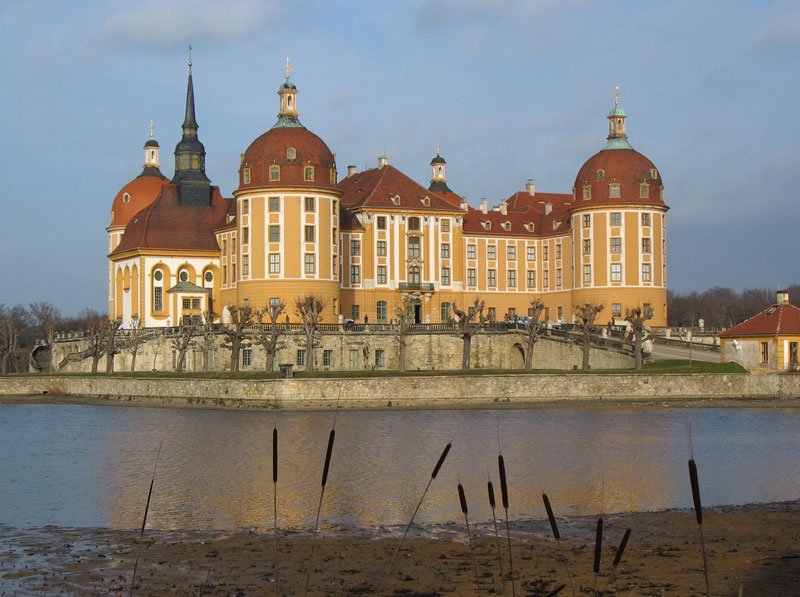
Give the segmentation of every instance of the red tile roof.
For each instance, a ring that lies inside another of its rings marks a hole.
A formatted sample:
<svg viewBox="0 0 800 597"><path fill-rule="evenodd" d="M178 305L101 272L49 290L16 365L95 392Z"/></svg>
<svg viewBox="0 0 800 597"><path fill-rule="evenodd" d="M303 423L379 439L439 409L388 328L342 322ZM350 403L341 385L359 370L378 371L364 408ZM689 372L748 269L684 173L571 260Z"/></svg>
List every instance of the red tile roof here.
<svg viewBox="0 0 800 597"><path fill-rule="evenodd" d="M595 205L642 204L666 207L661 198L661 188L663 184L660 173L649 159L633 149L613 149L611 150L602 150L587 160L580 170L575 181L576 207L583 205L590 207ZM620 198L609 198L609 183L620 183ZM649 198L640 198L640 183L649 183ZM583 201L583 188L586 184L591 187L591 199ZM602 169L604 178L598 181L598 173Z"/></svg>
<svg viewBox="0 0 800 597"><path fill-rule="evenodd" d="M747 336L764 336L787 335L800 336L800 308L787 303L772 306L745 321L726 330L719 336L729 338Z"/></svg>
<svg viewBox="0 0 800 597"><path fill-rule="evenodd" d="M358 219L346 207L342 206L340 210L340 214L339 225L342 230L361 230L363 227Z"/></svg>
<svg viewBox="0 0 800 597"><path fill-rule="evenodd" d="M218 187L211 186L211 204L207 206L181 206L176 185L168 184L162 188L161 194L153 203L135 215L126 227L123 237L119 245L111 254L114 255L135 249L200 250L219 251L213 229L223 224L231 201L222 197Z"/></svg>
<svg viewBox="0 0 800 597"><path fill-rule="evenodd" d="M158 196L162 187L170 182L167 178L156 176L139 176L124 186L117 194L112 204L112 211L111 226L125 225L140 211L152 203Z"/></svg>
<svg viewBox="0 0 800 597"><path fill-rule="evenodd" d="M364 208L380 208L431 211L461 211L458 205L451 203L458 196L454 193L448 194L448 199L442 198L441 194L428 190L390 164L381 168L368 170L354 174L339 181L339 187L343 193L341 203L352 211ZM422 203L425 197L429 199L429 204ZM396 203L391 198L399 197Z"/></svg>
<svg viewBox="0 0 800 597"><path fill-rule="evenodd" d="M568 194L538 193L531 195L527 192L517 192L506 200L507 214L492 210L484 214L480 210L472 209L464 216L464 234L502 235L537 237L555 234L563 234L570 229L570 217L569 210L572 196ZM485 227L485 222L491 222L491 227L488 231ZM547 213L547 203L551 205L550 213ZM533 223L533 231L528 227Z"/></svg>

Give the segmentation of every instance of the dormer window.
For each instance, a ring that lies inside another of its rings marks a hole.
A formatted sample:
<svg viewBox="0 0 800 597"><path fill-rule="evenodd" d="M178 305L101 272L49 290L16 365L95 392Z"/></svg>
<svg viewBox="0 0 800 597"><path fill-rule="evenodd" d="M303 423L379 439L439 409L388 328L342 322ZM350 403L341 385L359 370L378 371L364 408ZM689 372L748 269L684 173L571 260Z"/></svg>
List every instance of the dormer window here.
<svg viewBox="0 0 800 597"><path fill-rule="evenodd" d="M242 179L244 184L247 184L251 182L251 173L250 168L243 168L242 173Z"/></svg>
<svg viewBox="0 0 800 597"><path fill-rule="evenodd" d="M597 180L599 181L603 181L605 177L605 173L603 169L599 169L597 172Z"/></svg>
<svg viewBox="0 0 800 597"><path fill-rule="evenodd" d="M526 229L530 232L533 233L535 229L534 223L530 222L530 223L525 224Z"/></svg>
<svg viewBox="0 0 800 597"><path fill-rule="evenodd" d="M501 225L504 230L509 231L511 230L511 225L510 221L504 221L506 222L502 222Z"/></svg>
<svg viewBox="0 0 800 597"><path fill-rule="evenodd" d="M613 183L609 185L609 198L620 198L621 194L620 188L620 184L616 183Z"/></svg>
<svg viewBox="0 0 800 597"><path fill-rule="evenodd" d="M657 169L653 168L649 170L651 171L650 172L651 176L653 179L657 179L658 177L658 173Z"/></svg>
<svg viewBox="0 0 800 597"><path fill-rule="evenodd" d="M400 197L399 195L395 195L391 197L391 201L392 201L394 205L400 205Z"/></svg>
<svg viewBox="0 0 800 597"><path fill-rule="evenodd" d="M591 198L591 186L586 184L583 188L583 199L586 200L590 200Z"/></svg>
<svg viewBox="0 0 800 597"><path fill-rule="evenodd" d="M425 206L428 207L430 206L430 198L427 196L420 198L421 203Z"/></svg>
<svg viewBox="0 0 800 597"><path fill-rule="evenodd" d="M271 165L269 168L269 181L280 181L280 166L276 165Z"/></svg>
<svg viewBox="0 0 800 597"><path fill-rule="evenodd" d="M296 159L296 149L291 147L287 148L287 158L288 160L292 160Z"/></svg>
<svg viewBox="0 0 800 597"><path fill-rule="evenodd" d="M314 167L312 166L306 166L304 169L304 180L307 181L314 181Z"/></svg>
<svg viewBox="0 0 800 597"><path fill-rule="evenodd" d="M123 203L127 204L128 203L129 203L131 198L130 194L126 192L126 193L123 194Z"/></svg>
<svg viewBox="0 0 800 597"><path fill-rule="evenodd" d="M485 230L491 230L491 221L485 221L481 222L482 225Z"/></svg>
<svg viewBox="0 0 800 597"><path fill-rule="evenodd" d="M553 230L557 230L560 227L561 223L560 221L553 221L552 226Z"/></svg>
<svg viewBox="0 0 800 597"><path fill-rule="evenodd" d="M641 183L640 186L640 198L649 198L649 193L650 185L646 183Z"/></svg>

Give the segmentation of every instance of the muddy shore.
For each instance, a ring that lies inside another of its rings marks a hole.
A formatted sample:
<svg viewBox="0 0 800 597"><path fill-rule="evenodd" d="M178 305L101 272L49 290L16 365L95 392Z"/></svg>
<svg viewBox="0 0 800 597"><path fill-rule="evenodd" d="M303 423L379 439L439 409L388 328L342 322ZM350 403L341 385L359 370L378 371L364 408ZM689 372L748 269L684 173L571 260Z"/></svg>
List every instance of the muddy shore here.
<svg viewBox="0 0 800 597"><path fill-rule="evenodd" d="M398 546L398 529L379 529L350 532L325 527L315 543L308 529L279 530L278 542L268 529L252 529L222 532L147 530L140 544L137 530L79 529L22 529L0 528L0 595L127 594L137 550L142 547L135 594L146 595L302 595L308 578L310 595L375 595L382 589L384 595L443 595L512 594L508 544L501 527L500 543L505 579L501 576L492 522L477 525L472 549L462 522L417 530L403 545L392 568L388 565ZM516 595L544 595L564 584L562 595L570 595L570 579L576 594L633 595L705 595L705 584L698 530L692 511L606 515L601 572L595 580L593 565L596 517L560 518L561 550L553 540L547 521L512 521L511 540ZM786 503L720 508L706 511L703 523L713 595L737 595L742 586L744 595L792 595L800 588L800 501ZM612 568L615 550L627 527L633 531L620 566Z"/></svg>

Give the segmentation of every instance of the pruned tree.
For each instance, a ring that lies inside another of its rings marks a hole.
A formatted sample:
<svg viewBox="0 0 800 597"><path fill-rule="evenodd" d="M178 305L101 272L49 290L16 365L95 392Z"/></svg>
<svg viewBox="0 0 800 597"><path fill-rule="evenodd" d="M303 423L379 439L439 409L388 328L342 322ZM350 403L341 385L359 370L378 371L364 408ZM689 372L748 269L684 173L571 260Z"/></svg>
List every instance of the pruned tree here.
<svg viewBox="0 0 800 597"><path fill-rule="evenodd" d="M197 336L193 343L194 348L202 353L203 361L203 372L208 372L209 368L210 355L216 344L216 338L217 334L214 329L214 314L208 311L203 313L201 325L197 327Z"/></svg>
<svg viewBox="0 0 800 597"><path fill-rule="evenodd" d="M453 311L457 318L457 334L462 340L462 370L466 371L470 369L471 347L471 343L473 336L491 321L485 311L485 302L476 297L466 312L459 310L455 302L453 304Z"/></svg>
<svg viewBox="0 0 800 597"><path fill-rule="evenodd" d="M100 338L102 345L101 354L105 354L106 358L106 373L110 374L114 372L114 356L120 352L120 346L117 341L117 332L121 325L121 319L113 319L103 318L100 324Z"/></svg>
<svg viewBox="0 0 800 597"><path fill-rule="evenodd" d="M321 299L313 294L309 294L295 299L295 304L296 314L301 318L304 330L304 344L306 348L306 371L315 371L315 350L321 343L321 338L319 334L318 327L322 319L321 315L324 305Z"/></svg>
<svg viewBox="0 0 800 597"><path fill-rule="evenodd" d="M84 335L86 344L86 348L82 350L66 354L58 364L58 368L63 369L69 362L79 362L88 358L92 358L91 373L97 373L98 365L100 359L103 355L105 345L103 331L103 323L108 320L107 316L92 309L87 308L80 313L77 321L81 327L81 331Z"/></svg>
<svg viewBox="0 0 800 597"><path fill-rule="evenodd" d="M286 332L286 327L278 323L278 319L285 309L285 302L278 300L274 302L271 302L256 314L257 320L260 325L255 341L265 350L265 370L269 372L273 371L276 354L282 347L281 337ZM265 318L268 318L269 322L264 324Z"/></svg>
<svg viewBox="0 0 800 597"><path fill-rule="evenodd" d="M230 322L225 326L224 331L226 341L224 346L231 350L230 370L233 372L239 372L239 366L241 349L249 345L246 327L252 323L254 314L252 308L248 305L243 305L239 307L231 304L227 308L230 314Z"/></svg>
<svg viewBox="0 0 800 597"><path fill-rule="evenodd" d="M586 303L575 306L575 314L581 330L581 336L575 340L581 347L582 355L582 370L590 370L590 364L591 333L598 313L603 312L604 306L590 303Z"/></svg>
<svg viewBox="0 0 800 597"><path fill-rule="evenodd" d="M533 353L534 347L545 329L545 322L541 321L541 316L544 310L544 303L537 298L533 298L530 302L530 314L526 324L520 331L523 335L525 339L525 370L530 372L533 368Z"/></svg>
<svg viewBox="0 0 800 597"><path fill-rule="evenodd" d="M633 348L636 370L641 370L643 366L643 347L645 322L653 317L653 308L647 304L644 308L636 307L632 309L627 309L625 319L631 326L631 330L633 337Z"/></svg>
<svg viewBox="0 0 800 597"><path fill-rule="evenodd" d="M402 300L401 305L395 307L395 316L392 321L391 326L392 335L398 344L398 369L403 373L406 369L406 352L410 328L410 324L408 316L408 306L411 300L408 295L404 295Z"/></svg>
<svg viewBox="0 0 800 597"><path fill-rule="evenodd" d="M136 362L138 353L142 345L146 342L147 338L144 331L141 328L139 318L133 318L131 321L131 327L123 344L122 349L128 352L131 356L130 372L134 372L136 369Z"/></svg>
<svg viewBox="0 0 800 597"><path fill-rule="evenodd" d="M177 334L173 337L171 341L173 349L177 352L175 364L175 372L182 373L185 367L186 355L190 346L193 344L193 338L196 332L196 327L192 325L186 325L180 327Z"/></svg>

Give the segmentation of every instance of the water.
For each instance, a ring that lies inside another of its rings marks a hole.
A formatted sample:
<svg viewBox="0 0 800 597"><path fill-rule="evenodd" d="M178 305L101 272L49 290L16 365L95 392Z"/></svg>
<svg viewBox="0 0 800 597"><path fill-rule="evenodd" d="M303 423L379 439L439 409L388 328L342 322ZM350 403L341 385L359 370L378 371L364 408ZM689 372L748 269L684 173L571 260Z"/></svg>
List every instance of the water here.
<svg viewBox="0 0 800 597"><path fill-rule="evenodd" d="M510 486L511 518L545 517L540 494L546 490L558 516L683 508L692 505L687 470L688 449L687 428L691 426L704 506L792 500L800 498L800 411L793 409L623 409L614 411L585 409L339 412L336 421L336 440L322 512L323 525L370 528L406 523L447 441L454 444L418 515L419 523L462 521L456 483L464 483L472 521L491 519L486 486L488 473L500 500L497 469L498 427ZM147 526L166 529L272 528L272 427L277 422L280 449L278 495L280 527L311 527L316 513L326 444L334 416L332 412L284 413L53 404L0 404L0 525L18 528L45 526L135 528L140 524L158 445L163 444Z"/></svg>

